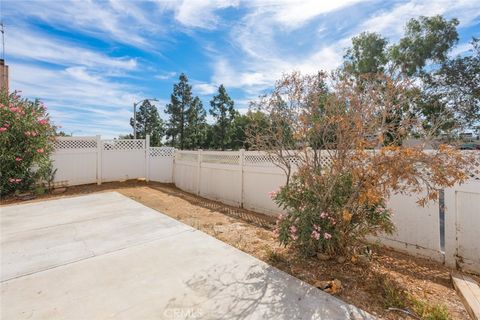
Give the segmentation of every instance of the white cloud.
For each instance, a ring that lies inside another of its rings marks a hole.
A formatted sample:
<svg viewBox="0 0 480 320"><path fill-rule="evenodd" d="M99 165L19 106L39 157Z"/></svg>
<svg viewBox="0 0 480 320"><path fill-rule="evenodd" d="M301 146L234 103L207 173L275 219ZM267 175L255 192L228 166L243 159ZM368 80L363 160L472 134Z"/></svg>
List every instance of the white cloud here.
<svg viewBox="0 0 480 320"><path fill-rule="evenodd" d="M10 70L11 88L21 90L23 95L33 98L37 97L42 99L48 105L56 124L62 125L68 132L81 130L83 135L94 135L100 133L112 137L130 130L129 121L131 114L131 103L141 97L140 93L133 92L125 85L111 81L98 74L91 73L84 67L70 67L54 70L29 64L12 62Z"/></svg>
<svg viewBox="0 0 480 320"><path fill-rule="evenodd" d="M172 78L176 76L177 74L177 72L173 72L173 71L171 72L163 72L155 76L155 78L162 80L167 80Z"/></svg>
<svg viewBox="0 0 480 320"><path fill-rule="evenodd" d="M235 7L239 5L239 0L183 0L181 1L166 2L164 1L158 1L159 6L163 9L169 9L174 11L175 19L183 25L189 27L194 27L208 29L213 29L218 26L220 19L216 12L218 10L225 9L231 7Z"/></svg>
<svg viewBox="0 0 480 320"><path fill-rule="evenodd" d="M409 19L418 17L420 15L430 16L437 15L444 15L450 18L454 17L459 19L461 24L460 27L469 25L474 22L478 18L480 10L480 2L468 0L445 0L437 1L413 0L395 6L393 9L388 9L376 13L369 19L359 26L358 31L366 31L379 32L384 36L396 39L403 33L404 26Z"/></svg>
<svg viewBox="0 0 480 320"><path fill-rule="evenodd" d="M465 54L473 49L473 47L471 43L467 42L468 43L464 43L460 44L453 49L450 53L450 56L455 57L455 56Z"/></svg>
<svg viewBox="0 0 480 320"><path fill-rule="evenodd" d="M16 27L8 28L7 49L7 56L11 56L20 59L32 60L45 62L53 64L68 65L81 65L91 67L97 67L113 69L120 69L131 70L137 68L137 63L136 59L125 57L114 58L85 48L80 47L74 44L56 39L44 34L34 32Z"/></svg>
<svg viewBox="0 0 480 320"><path fill-rule="evenodd" d="M18 16L26 16L40 19L52 26L55 26L60 29L67 29L82 30L82 32L108 41L115 40L116 42L143 47L152 47L145 35L158 33L162 32L159 17L152 16L152 12L142 8L141 2L116 0L106 1L79 1L72 0L63 2L55 1L14 1L5 3L4 7L8 7L6 11L7 20L10 16L12 21L16 20Z"/></svg>
<svg viewBox="0 0 480 320"><path fill-rule="evenodd" d="M211 95L217 92L218 88L218 86L214 84L208 83L195 83L194 82L193 87L194 94L207 95Z"/></svg>
<svg viewBox="0 0 480 320"><path fill-rule="evenodd" d="M267 12L270 14L274 21L286 27L293 28L297 28L301 26L305 23L318 16L324 14L344 8L360 2L365 2L365 0L342 0L330 1L308 0L301 1L293 0L273 0L271 1L256 1L254 6L257 6L257 11L263 13Z"/></svg>

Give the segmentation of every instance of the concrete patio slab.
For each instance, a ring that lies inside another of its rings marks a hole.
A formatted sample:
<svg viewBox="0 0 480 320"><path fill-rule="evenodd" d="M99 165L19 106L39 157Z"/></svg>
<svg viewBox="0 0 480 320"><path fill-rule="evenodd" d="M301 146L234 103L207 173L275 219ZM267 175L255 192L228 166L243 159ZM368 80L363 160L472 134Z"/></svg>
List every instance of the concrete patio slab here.
<svg viewBox="0 0 480 320"><path fill-rule="evenodd" d="M370 315L329 295L218 240L119 194L112 192L63 199L1 207L1 319L303 319L371 319Z"/></svg>

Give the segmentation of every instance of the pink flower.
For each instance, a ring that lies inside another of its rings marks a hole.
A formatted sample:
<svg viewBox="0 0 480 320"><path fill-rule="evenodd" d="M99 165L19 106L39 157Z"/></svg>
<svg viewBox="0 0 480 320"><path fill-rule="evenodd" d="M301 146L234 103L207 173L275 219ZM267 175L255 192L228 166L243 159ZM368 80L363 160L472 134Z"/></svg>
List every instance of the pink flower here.
<svg viewBox="0 0 480 320"><path fill-rule="evenodd" d="M36 150L38 154L39 153L44 153L44 149L42 148L40 148Z"/></svg>
<svg viewBox="0 0 480 320"><path fill-rule="evenodd" d="M5 128L9 128L10 126L10 124L6 123L4 125Z"/></svg>
<svg viewBox="0 0 480 320"><path fill-rule="evenodd" d="M292 225L293 226L290 226L289 230L291 234L296 234L297 230L296 226Z"/></svg>
<svg viewBox="0 0 480 320"><path fill-rule="evenodd" d="M311 236L313 239L318 240L319 240L320 236L320 233L318 231L314 230L313 232L312 230Z"/></svg>
<svg viewBox="0 0 480 320"><path fill-rule="evenodd" d="M14 178L11 178L10 177L9 182L14 183L15 181L15 179Z"/></svg>
<svg viewBox="0 0 480 320"><path fill-rule="evenodd" d="M14 159L18 162L22 161L22 158L21 157L17 157Z"/></svg>
<svg viewBox="0 0 480 320"><path fill-rule="evenodd" d="M274 235L278 236L280 232L279 233L279 228L274 228L273 232L274 234Z"/></svg>
<svg viewBox="0 0 480 320"><path fill-rule="evenodd" d="M294 234L291 235L292 240L296 241L297 239L298 241L298 235Z"/></svg>
<svg viewBox="0 0 480 320"><path fill-rule="evenodd" d="M321 218L324 219L327 217L328 217L328 213L324 212L323 211L320 215Z"/></svg>
<svg viewBox="0 0 480 320"><path fill-rule="evenodd" d="M37 136L38 135L37 132L33 131L31 132L31 136Z"/></svg>
<svg viewBox="0 0 480 320"><path fill-rule="evenodd" d="M22 179L15 179L15 183L18 183L22 181Z"/></svg>
<svg viewBox="0 0 480 320"><path fill-rule="evenodd" d="M30 136L31 135L30 131L27 131L24 133L26 136Z"/></svg>
<svg viewBox="0 0 480 320"><path fill-rule="evenodd" d="M42 125L44 125L48 123L49 122L45 119L42 119L38 120L38 123Z"/></svg>
<svg viewBox="0 0 480 320"><path fill-rule="evenodd" d="M268 192L268 196L271 198L275 198L277 196L277 192L275 191L270 191L272 192Z"/></svg>
<svg viewBox="0 0 480 320"><path fill-rule="evenodd" d="M3 132L7 130L7 128L3 127L1 127L0 130L0 132Z"/></svg>
<svg viewBox="0 0 480 320"><path fill-rule="evenodd" d="M313 230L320 231L321 227L320 229L320 226L317 225L315 223L313 227L315 229Z"/></svg>
<svg viewBox="0 0 480 320"><path fill-rule="evenodd" d="M332 238L332 235L326 232L324 234L324 239L326 239L327 240Z"/></svg>

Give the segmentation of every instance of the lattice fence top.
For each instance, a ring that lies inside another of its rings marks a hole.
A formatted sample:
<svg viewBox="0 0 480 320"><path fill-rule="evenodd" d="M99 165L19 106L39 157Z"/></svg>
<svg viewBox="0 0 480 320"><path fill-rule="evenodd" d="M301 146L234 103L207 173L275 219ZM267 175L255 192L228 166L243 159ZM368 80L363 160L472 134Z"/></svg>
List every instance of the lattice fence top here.
<svg viewBox="0 0 480 320"><path fill-rule="evenodd" d="M153 157L173 157L175 154L175 148L169 147L150 147L150 156Z"/></svg>
<svg viewBox="0 0 480 320"><path fill-rule="evenodd" d="M480 181L480 152L478 151L464 151L468 154L472 154L473 156L473 160L469 169L469 174L471 179L475 180Z"/></svg>
<svg viewBox="0 0 480 320"><path fill-rule="evenodd" d="M266 154L258 154L252 155L246 154L245 157L244 164L248 166L274 166L273 162L274 158L270 155Z"/></svg>
<svg viewBox="0 0 480 320"><path fill-rule="evenodd" d="M222 164L226 164L239 165L240 163L240 155L238 154L224 154L221 153L217 154L208 154L202 155L202 162L207 163Z"/></svg>
<svg viewBox="0 0 480 320"><path fill-rule="evenodd" d="M327 167L331 166L333 161L331 156L321 154L319 158L321 166L323 167Z"/></svg>
<svg viewBox="0 0 480 320"><path fill-rule="evenodd" d="M141 150L145 148L145 140L136 139L120 139L114 140L116 139L112 140L102 140L103 144L103 150L108 151L116 151L120 150L124 151L135 150Z"/></svg>
<svg viewBox="0 0 480 320"><path fill-rule="evenodd" d="M73 150L97 149L97 142L95 138L89 139L73 139L69 138L67 139L61 138L57 138L54 142L54 147L56 151Z"/></svg>
<svg viewBox="0 0 480 320"><path fill-rule="evenodd" d="M267 167L271 167L276 166L275 163L278 163L278 156L265 153L259 153L257 154L245 154L245 159L244 161L245 165L250 166ZM298 165L300 162L300 157L293 155L289 156L286 156L285 159L287 161L292 165Z"/></svg>
<svg viewBox="0 0 480 320"><path fill-rule="evenodd" d="M185 152L179 151L175 153L175 159L181 161L196 162L198 159L198 155L197 153Z"/></svg>

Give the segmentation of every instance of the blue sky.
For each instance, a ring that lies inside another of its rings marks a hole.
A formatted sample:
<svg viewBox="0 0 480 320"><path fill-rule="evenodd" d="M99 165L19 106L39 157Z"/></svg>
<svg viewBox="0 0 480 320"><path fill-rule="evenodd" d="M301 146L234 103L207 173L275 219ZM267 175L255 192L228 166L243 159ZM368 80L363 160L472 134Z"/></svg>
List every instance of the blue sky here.
<svg viewBox="0 0 480 320"><path fill-rule="evenodd" d="M132 103L143 98L155 97L160 100L156 105L164 118L163 110L179 74L184 71L189 78L195 94L201 97L206 107L219 84L224 84L241 113L247 110L249 101L269 89L282 73L296 70L309 73L322 69L331 70L339 65L352 37L365 30L379 32L394 42L401 36L404 24L408 19L422 15L442 14L448 18L457 17L460 21L460 43L452 54L464 54L473 35L480 38L480 0L395 1L362 1L358 0L314 1L232 1L228 0L208 1L74 1L48 0L42 1L2 0L2 15L6 31L6 59L10 67L10 86L30 98L38 97L46 103L54 120L64 131L78 136L100 134L105 137L113 137L130 132L129 119L132 113Z"/></svg>

